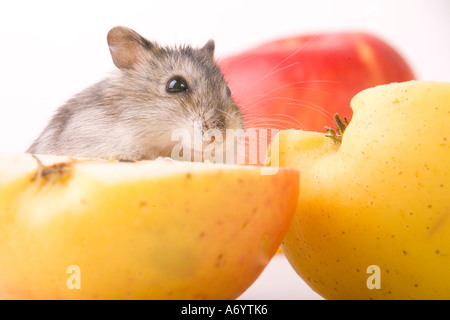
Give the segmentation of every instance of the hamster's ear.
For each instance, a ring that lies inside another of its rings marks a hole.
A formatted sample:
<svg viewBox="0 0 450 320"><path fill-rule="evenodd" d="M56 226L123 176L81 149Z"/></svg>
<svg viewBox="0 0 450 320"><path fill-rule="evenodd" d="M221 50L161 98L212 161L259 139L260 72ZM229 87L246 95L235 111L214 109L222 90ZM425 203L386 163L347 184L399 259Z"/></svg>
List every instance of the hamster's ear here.
<svg viewBox="0 0 450 320"><path fill-rule="evenodd" d="M137 63L143 60L145 51L149 50L153 47L152 43L134 31L128 28L120 26L118 26L111 29L108 33L107 40L114 64L121 69L130 69Z"/></svg>
<svg viewBox="0 0 450 320"><path fill-rule="evenodd" d="M212 39L210 39L201 49L202 51L206 53L212 57L214 56L215 44L214 40Z"/></svg>

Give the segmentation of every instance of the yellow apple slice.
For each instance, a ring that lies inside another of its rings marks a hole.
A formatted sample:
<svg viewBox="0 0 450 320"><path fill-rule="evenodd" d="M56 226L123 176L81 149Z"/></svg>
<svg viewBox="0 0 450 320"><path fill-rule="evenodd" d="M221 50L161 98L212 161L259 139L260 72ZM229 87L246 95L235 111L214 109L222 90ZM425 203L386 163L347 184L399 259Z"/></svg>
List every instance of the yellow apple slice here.
<svg viewBox="0 0 450 320"><path fill-rule="evenodd" d="M297 170L281 168L271 175L262 175L259 167L182 162L162 160L131 163L63 157L1 154L0 159L0 299L232 299L237 297L252 284L276 252L293 216L299 192L299 174Z"/></svg>
<svg viewBox="0 0 450 320"><path fill-rule="evenodd" d="M271 154L269 160L272 166L287 166L301 170L301 190L296 214L282 245L283 252L299 275L318 293L328 299L450 299L450 125L450 83L411 81L380 86L363 91L352 99L353 117L343 135L340 147L324 134L291 130L280 132L272 144L280 151Z"/></svg>

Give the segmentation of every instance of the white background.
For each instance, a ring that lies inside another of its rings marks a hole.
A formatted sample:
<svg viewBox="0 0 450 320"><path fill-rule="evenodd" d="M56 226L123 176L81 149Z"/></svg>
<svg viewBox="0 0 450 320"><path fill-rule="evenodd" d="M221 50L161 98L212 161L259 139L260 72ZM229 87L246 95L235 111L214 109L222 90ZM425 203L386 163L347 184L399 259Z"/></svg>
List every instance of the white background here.
<svg viewBox="0 0 450 320"><path fill-rule="evenodd" d="M0 152L23 152L42 129L54 110L72 95L105 76L114 68L106 42L106 35L109 29L116 25L124 25L134 29L149 39L165 44L182 44L203 45L210 38L216 39L216 56L223 56L281 36L332 31L355 30L372 32L387 41L403 55L413 68L418 79L429 80L450 81L450 0L317 0L313 1L275 0L271 1L229 0L216 1L206 0L136 1L89 0L65 1L23 1L18 0L0 2ZM277 255L259 279L241 298L252 299L315 299L320 297L311 291L292 270L282 255Z"/></svg>

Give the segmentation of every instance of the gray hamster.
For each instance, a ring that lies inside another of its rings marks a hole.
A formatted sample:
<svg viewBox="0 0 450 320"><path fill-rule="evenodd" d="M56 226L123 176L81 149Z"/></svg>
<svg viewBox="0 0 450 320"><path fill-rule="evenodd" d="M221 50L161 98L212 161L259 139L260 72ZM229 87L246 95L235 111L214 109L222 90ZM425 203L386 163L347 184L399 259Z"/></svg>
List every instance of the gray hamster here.
<svg viewBox="0 0 450 320"><path fill-rule="evenodd" d="M242 130L243 126L242 114L232 98L224 77L214 59L214 41L210 40L201 48L182 46L174 48L163 47L146 39L129 28L118 26L110 30L106 38L114 64L118 69L105 79L80 92L59 108L44 130L28 149L27 153L44 154L53 154L110 159L131 160L154 159L158 157L170 157L179 141L173 138L173 131L184 130L192 135L195 130L195 124L199 124L201 133L213 129L223 134L221 147L225 149L226 133L227 129ZM192 147L190 151L198 152L206 146L204 142L199 148ZM193 146L189 143L184 145Z"/></svg>

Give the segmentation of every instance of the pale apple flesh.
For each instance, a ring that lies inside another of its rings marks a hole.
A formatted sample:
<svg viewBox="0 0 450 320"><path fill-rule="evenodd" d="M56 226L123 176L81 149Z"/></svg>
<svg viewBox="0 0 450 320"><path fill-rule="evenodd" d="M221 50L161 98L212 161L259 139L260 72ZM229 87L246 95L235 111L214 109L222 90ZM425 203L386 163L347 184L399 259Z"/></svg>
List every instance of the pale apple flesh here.
<svg viewBox="0 0 450 320"><path fill-rule="evenodd" d="M169 161L145 161L137 163L126 163L38 156L43 165L59 162L67 163L36 175L38 164L31 155L1 155L0 160L0 299L232 299L237 297L253 283L276 252L293 216L298 196L299 173L292 169L279 169L274 175L260 175L260 168L239 166Z"/></svg>
<svg viewBox="0 0 450 320"><path fill-rule="evenodd" d="M298 207L292 224L282 244L282 249L298 274L317 292L327 299L450 299L450 167L448 159L450 152L450 83L414 81L377 87L361 92L352 101L353 117L343 136L341 147L323 134L290 130L281 132L274 142L280 150L279 154L271 154L270 165L296 167L301 173L301 190Z"/></svg>

